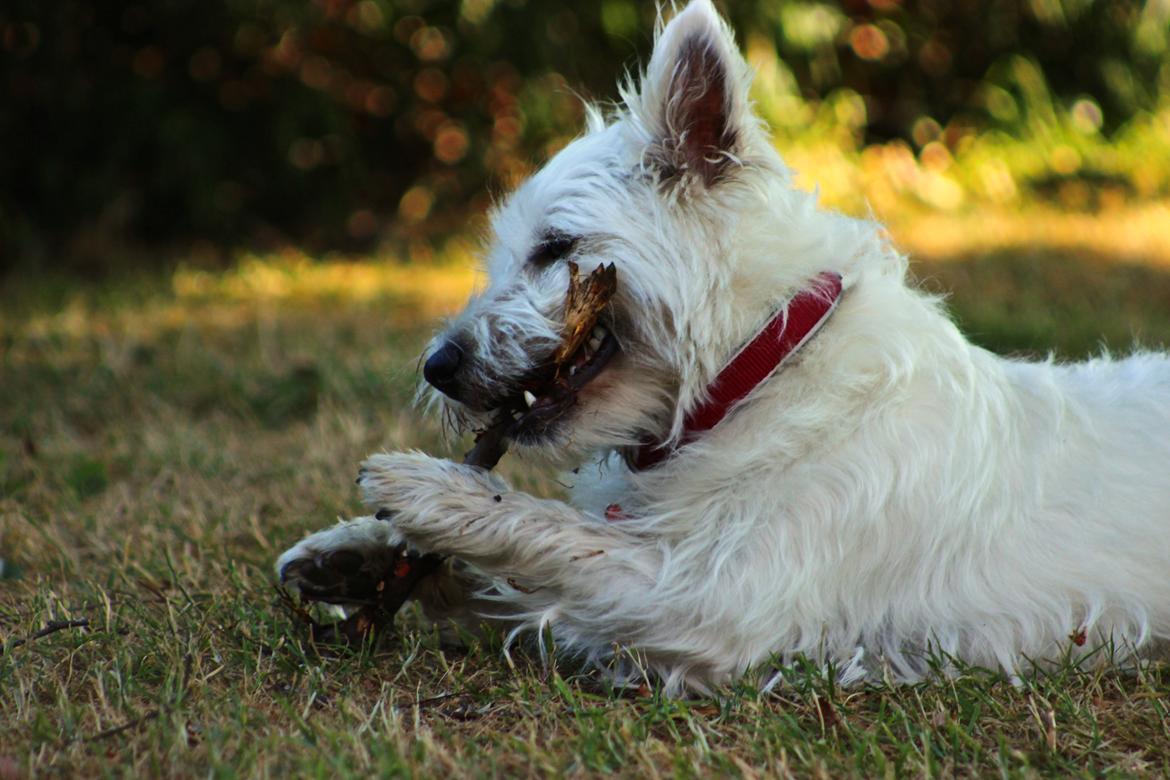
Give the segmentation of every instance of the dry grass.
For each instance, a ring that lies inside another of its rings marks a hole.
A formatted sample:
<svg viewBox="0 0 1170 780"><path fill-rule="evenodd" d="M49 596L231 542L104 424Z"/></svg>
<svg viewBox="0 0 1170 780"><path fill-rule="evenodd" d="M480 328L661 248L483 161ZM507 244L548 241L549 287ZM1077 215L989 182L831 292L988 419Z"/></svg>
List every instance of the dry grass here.
<svg viewBox="0 0 1170 780"><path fill-rule="evenodd" d="M567 773L875 776L957 774L1050 775L1170 773L1170 676L1160 667L1138 676L1067 669L1030 678L1020 690L984 670L918 686L840 691L808 669L792 669L790 686L770 695L736 687L718 699L673 703L646 692L610 692L563 659L547 671L523 650L504 660L496 643L446 651L415 623L377 653L320 659L305 645L302 628L276 606L269 568L278 552L304 532L358 509L351 476L358 460L373 449L408 447L447 452L433 424L407 411L418 353L436 315L458 303L471 281L465 271L437 272L391 264L308 265L289 259L252 262L225 274L114 281L89 288L16 281L0 297L0 633L0 779L34 773L176 776L499 775ZM1147 345L1170 344L1170 271L1153 257L1113 257L1087 240L1068 251L1012 244L926 248L931 261L918 269L931 288L952 290L956 314L975 338L998 350L1084 355L1103 343L1120 350L1137 334ZM548 494L557 488L548 475L508 458L502 467L521 487ZM56 619L89 621L20 643Z"/></svg>

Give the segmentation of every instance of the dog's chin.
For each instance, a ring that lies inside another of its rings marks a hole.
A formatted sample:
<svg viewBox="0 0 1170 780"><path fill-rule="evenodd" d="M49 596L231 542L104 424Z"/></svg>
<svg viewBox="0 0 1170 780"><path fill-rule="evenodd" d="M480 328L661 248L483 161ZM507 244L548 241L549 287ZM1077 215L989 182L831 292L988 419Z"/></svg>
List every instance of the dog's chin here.
<svg viewBox="0 0 1170 780"><path fill-rule="evenodd" d="M512 449L526 459L542 462L558 467L568 467L578 465L583 457L596 450L606 448L610 444L608 427L605 422L613 417L608 383L603 379L576 396L571 403L559 408L547 418L542 415L521 426L517 426L510 435Z"/></svg>

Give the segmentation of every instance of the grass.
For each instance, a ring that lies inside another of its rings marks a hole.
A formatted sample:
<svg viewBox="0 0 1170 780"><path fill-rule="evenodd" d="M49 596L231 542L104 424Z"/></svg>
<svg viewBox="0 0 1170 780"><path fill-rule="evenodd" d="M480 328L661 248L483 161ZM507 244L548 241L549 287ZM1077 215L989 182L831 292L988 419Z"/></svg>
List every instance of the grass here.
<svg viewBox="0 0 1170 780"><path fill-rule="evenodd" d="M0 302L0 779L31 774L170 776L390 776L596 774L655 776L1141 775L1170 774L1170 671L1157 665L1138 675L1073 668L1029 676L1021 689L982 669L914 686L838 690L811 669L790 669L790 685L768 694L737 686L710 700L665 701L652 690L613 692L562 658L547 669L523 649L505 659L495 642L450 651L408 615L403 632L375 652L320 658L273 594L270 564L299 535L359 509L351 479L357 461L371 450L410 447L448 453L433 423L408 411L417 356L437 316L458 305L470 281L462 268L347 262L312 264L292 258L253 258L222 274L189 271L82 286L58 280L9 280ZM1079 357L1107 347L1123 352L1135 337L1148 346L1170 344L1170 269L1156 240L1117 257L1090 236L1030 245L1044 223L996 241L962 220L952 226L979 241L938 243L939 227L894 226L899 241L927 258L915 268L929 289L949 291L956 316L973 338L998 351ZM501 467L517 485L545 495L557 492L552 476L508 458ZM89 621L34 637L53 621ZM1107 214L1091 224L1109 232Z"/></svg>

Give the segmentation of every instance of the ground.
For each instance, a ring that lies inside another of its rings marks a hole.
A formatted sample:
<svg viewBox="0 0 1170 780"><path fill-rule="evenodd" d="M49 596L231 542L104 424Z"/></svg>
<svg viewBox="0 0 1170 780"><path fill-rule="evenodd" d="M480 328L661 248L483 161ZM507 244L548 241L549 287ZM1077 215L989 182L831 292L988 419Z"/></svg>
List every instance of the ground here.
<svg viewBox="0 0 1170 780"><path fill-rule="evenodd" d="M698 701L665 701L652 689L611 691L561 658L547 668L523 647L504 657L497 641L448 651L409 614L400 633L375 651L320 656L274 593L270 564L299 535L359 509L353 478L358 461L372 451L410 447L456 455L463 450L409 408L420 349L437 318L458 306L470 283L461 245L452 245L436 267L392 260L311 262L295 256L245 258L227 272L178 271L79 284L65 279L9 280L0 296L0 779L30 774L171 776L520 775L548 774L831 776L998 774L1013 776L1170 773L1170 670L1156 666L1137 674L1073 668L1028 676L1018 689L993 672L972 669L955 679L912 686L837 690L811 669L792 668L788 684L768 694L737 687ZM1080 227L1059 215L1007 215L996 232L980 216L893 226L895 239L922 258L914 272L932 290L949 293L954 313L971 337L995 350L1067 357L1170 343L1170 270L1163 207L1094 217ZM546 494L559 490L552 477L509 456L501 467L520 487Z"/></svg>

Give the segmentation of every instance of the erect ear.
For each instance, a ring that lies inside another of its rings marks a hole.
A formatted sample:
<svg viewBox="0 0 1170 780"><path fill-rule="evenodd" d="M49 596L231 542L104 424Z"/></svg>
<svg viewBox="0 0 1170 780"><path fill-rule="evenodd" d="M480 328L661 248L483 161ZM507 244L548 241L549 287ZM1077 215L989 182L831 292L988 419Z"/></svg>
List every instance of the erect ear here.
<svg viewBox="0 0 1170 780"><path fill-rule="evenodd" d="M694 175L709 187L714 184L736 163L751 122L747 94L751 71L739 53L729 29L716 12L710 0L693 0L660 32L638 96L627 100L633 113L651 136L651 158L668 174Z"/></svg>

